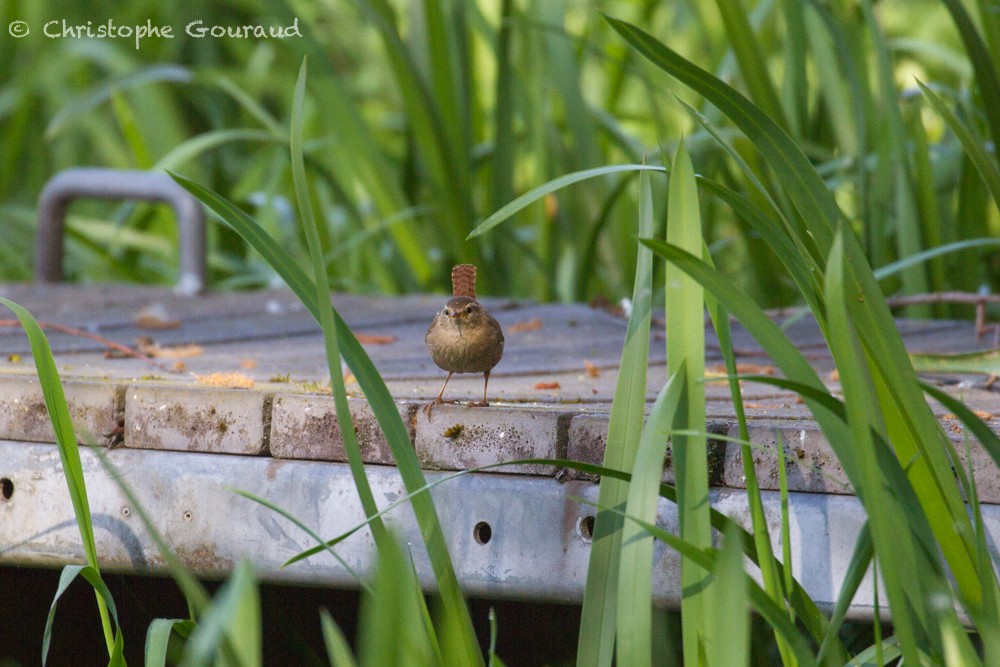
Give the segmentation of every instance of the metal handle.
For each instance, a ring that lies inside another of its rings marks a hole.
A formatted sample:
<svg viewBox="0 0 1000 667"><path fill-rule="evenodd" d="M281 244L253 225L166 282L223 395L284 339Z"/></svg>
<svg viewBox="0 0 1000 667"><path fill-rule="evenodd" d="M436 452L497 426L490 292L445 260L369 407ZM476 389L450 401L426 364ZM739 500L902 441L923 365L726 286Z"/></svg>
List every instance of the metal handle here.
<svg viewBox="0 0 1000 667"><path fill-rule="evenodd" d="M178 220L180 266L176 292L191 295L202 292L206 286L205 214L201 204L197 199L165 174L142 171L95 168L75 168L60 172L47 183L39 198L35 277L38 282L47 283L60 282L63 276L62 267L64 222L68 206L73 200L81 198L135 200L168 203L172 208Z"/></svg>

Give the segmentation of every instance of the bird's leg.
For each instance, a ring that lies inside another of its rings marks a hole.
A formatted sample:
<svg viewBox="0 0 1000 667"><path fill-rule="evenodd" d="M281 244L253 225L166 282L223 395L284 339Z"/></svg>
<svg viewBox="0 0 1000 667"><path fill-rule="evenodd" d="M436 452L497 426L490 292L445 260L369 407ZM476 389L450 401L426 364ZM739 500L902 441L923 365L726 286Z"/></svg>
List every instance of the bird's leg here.
<svg viewBox="0 0 1000 667"><path fill-rule="evenodd" d="M484 387L483 396L481 401L469 404L470 406L479 407L488 407L489 403L487 400L487 390L490 371L486 371L484 374Z"/></svg>
<svg viewBox="0 0 1000 667"><path fill-rule="evenodd" d="M439 405L444 402L442 398L445 389L450 379L454 372L449 372L443 385L437 397L433 402L435 405Z"/></svg>
<svg viewBox="0 0 1000 667"><path fill-rule="evenodd" d="M434 400L423 407L424 412L427 414L428 419L430 419L433 406L442 404L447 402L443 400L443 394L448 382L454 372L449 372L443 385L438 395Z"/></svg>

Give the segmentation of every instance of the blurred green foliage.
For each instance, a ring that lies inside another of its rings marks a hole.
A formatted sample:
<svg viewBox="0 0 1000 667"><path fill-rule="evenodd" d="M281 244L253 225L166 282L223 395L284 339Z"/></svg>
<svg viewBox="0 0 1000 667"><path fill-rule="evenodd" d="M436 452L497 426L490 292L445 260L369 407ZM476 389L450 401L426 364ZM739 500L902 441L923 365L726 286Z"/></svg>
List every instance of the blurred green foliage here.
<svg viewBox="0 0 1000 667"><path fill-rule="evenodd" d="M66 0L3 3L0 23L23 19L32 31L26 38L0 38L0 185L0 279L30 278L35 203L44 182L62 168L83 165L177 171L228 195L305 262L305 245L294 217L288 150L289 88L304 54L313 62L305 118L307 168L316 176L316 202L330 277L335 289L393 293L446 288L449 267L458 261L480 263L484 292L546 300L625 296L634 276L637 185L634 175L611 175L569 188L529 207L498 233L465 241L475 224L517 195L568 172L611 164L661 161L684 134L697 172L740 191L748 189L742 171L676 99L685 100L727 139L776 197L775 179L718 111L635 56L601 19L602 12L642 25L685 57L744 91L794 136L832 188L876 267L945 242L988 235L997 224L995 207L960 144L916 88L917 78L934 88L983 138L988 121L974 86L974 69L943 3L927 0L878 2L870 11L853 1L651 2L502 0L471 2L449 0L328 2L133 3L100 9ZM67 266L70 279L172 282L176 265L175 233L169 211L157 206L82 202L72 208ZM726 206L711 198L703 205L706 233L720 268L767 306L794 302L795 292L761 239ZM970 251L910 269L886 284L888 291L975 290L995 276L996 255ZM273 283L275 274L231 232L213 224L209 254L213 285L230 289ZM170 26L173 37L94 39L48 36L64 22L71 26ZM191 37L184 27L197 19L205 26L297 26L301 35L280 39ZM665 209L665 193L656 192L656 210Z"/></svg>

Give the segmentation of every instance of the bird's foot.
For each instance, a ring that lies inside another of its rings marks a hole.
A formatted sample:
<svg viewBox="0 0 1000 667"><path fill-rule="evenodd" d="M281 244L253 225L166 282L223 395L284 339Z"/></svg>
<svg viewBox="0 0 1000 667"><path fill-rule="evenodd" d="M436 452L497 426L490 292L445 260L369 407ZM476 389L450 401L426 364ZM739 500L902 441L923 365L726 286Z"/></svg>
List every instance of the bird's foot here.
<svg viewBox="0 0 1000 667"><path fill-rule="evenodd" d="M489 407L490 403L486 399L479 401L466 403L467 407Z"/></svg>
<svg viewBox="0 0 1000 667"><path fill-rule="evenodd" d="M457 404L457 400L444 400L439 397L432 401L424 405L423 405L422 409L427 416L428 420L430 420L432 411L435 406L445 404L452 405Z"/></svg>

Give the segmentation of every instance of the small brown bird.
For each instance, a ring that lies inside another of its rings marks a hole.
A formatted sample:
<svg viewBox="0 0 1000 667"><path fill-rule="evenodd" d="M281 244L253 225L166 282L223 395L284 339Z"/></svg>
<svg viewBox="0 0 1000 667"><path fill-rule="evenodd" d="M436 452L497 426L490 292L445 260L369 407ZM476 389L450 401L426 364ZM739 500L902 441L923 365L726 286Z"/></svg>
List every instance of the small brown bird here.
<svg viewBox="0 0 1000 667"><path fill-rule="evenodd" d="M500 325L475 298L476 266L468 264L454 266L452 272L453 296L433 320L424 338L435 364L449 373L446 380L433 404L441 404L444 391L453 373L484 373L484 390L482 400L471 405L484 407L489 405L486 395L490 373L503 356L504 338Z"/></svg>

